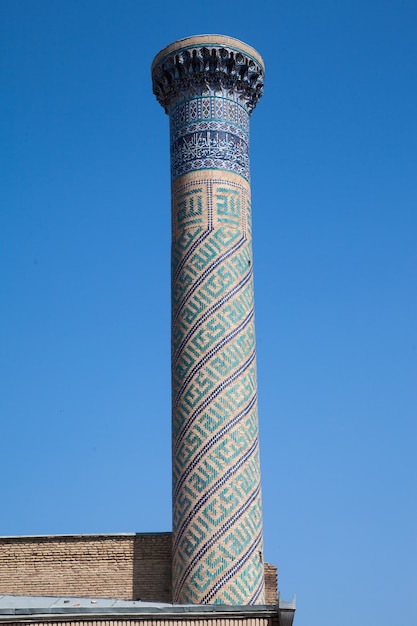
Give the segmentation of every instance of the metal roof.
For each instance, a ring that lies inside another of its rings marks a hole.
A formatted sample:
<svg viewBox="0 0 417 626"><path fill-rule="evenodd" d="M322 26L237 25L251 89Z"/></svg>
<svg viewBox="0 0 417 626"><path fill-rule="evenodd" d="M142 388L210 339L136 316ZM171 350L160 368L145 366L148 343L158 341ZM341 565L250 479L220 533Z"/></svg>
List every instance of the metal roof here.
<svg viewBox="0 0 417 626"><path fill-rule="evenodd" d="M243 606L209 605L180 605L176 604L121 600L110 598L94 598L63 596L59 597L46 596L0 595L0 622L10 622L11 616L14 622L23 621L27 622L30 617L37 622L42 617L52 619L65 619L66 616L79 619L96 617L102 619L142 618L158 614L172 619L176 617L186 616L191 619L201 616L207 619L211 613L215 617L262 617L272 617L278 615L280 626L292 626L295 610L295 598L289 603L279 600L278 606L259 605Z"/></svg>
<svg viewBox="0 0 417 626"><path fill-rule="evenodd" d="M142 609L146 608L163 609L173 605L161 603L154 603L139 601L129 601L110 598L93 598L64 596L60 597L48 596L5 595L0 595L0 614L17 611L36 611L41 609L49 613L55 612L59 609L69 610L68 609L86 610L91 609L95 611L98 609L112 609L117 608Z"/></svg>

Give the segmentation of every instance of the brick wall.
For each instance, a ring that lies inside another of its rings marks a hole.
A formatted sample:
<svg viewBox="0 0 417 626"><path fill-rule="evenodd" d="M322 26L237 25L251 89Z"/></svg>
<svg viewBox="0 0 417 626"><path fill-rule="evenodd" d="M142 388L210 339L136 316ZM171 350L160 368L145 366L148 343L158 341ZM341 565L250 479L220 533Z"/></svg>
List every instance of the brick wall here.
<svg viewBox="0 0 417 626"><path fill-rule="evenodd" d="M278 582L277 577L277 568L269 563L264 563L265 590L265 601L267 605L276 605L278 600L277 597Z"/></svg>
<svg viewBox="0 0 417 626"><path fill-rule="evenodd" d="M0 538L0 594L89 596L96 597L113 597L121 599L171 602L171 533L134 535L57 536Z"/></svg>
<svg viewBox="0 0 417 626"><path fill-rule="evenodd" d="M171 554L171 533L148 534L47 536L35 537L0 537L0 594L99 597L172 603L171 572L172 561ZM277 575L275 567L265 563L266 604L277 604Z"/></svg>

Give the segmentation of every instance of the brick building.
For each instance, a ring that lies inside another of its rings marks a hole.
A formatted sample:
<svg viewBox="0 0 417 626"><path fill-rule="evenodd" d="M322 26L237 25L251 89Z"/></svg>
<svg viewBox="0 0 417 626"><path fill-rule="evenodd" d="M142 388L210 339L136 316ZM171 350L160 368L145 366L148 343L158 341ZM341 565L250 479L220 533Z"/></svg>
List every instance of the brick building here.
<svg viewBox="0 0 417 626"><path fill-rule="evenodd" d="M283 602L277 593L277 572L275 566L264 564L266 599L266 606L227 607L218 605L178 605L172 603L172 534L168 533L0 537L0 623L13 624L23 621L47 624L58 621L67 624L84 623L88 626L133 626L172 626L200 626L200 620L207 626L289 626L293 619L296 604Z"/></svg>
<svg viewBox="0 0 417 626"><path fill-rule="evenodd" d="M99 626L291 626L296 604L282 602L277 591L277 568L264 562L258 430L249 151L249 118L263 92L264 63L255 49L233 38L216 35L202 35L178 41L160 51L152 65L153 91L170 119L172 226L172 419L173 533L20 537L0 537L0 621L6 624L30 623Z"/></svg>

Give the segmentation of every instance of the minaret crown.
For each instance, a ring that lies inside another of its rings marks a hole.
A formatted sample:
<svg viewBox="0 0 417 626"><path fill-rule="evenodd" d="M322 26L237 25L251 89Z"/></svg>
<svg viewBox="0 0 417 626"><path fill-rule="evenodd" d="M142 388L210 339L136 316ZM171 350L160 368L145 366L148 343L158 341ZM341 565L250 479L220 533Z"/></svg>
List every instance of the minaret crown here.
<svg viewBox="0 0 417 626"><path fill-rule="evenodd" d="M191 97L217 93L230 94L242 103L250 114L256 106L259 99L263 94L264 78L263 60L254 49L236 39L219 35L202 35L181 40L161 51L156 57L152 66L153 91L159 102L168 114L171 106Z"/></svg>

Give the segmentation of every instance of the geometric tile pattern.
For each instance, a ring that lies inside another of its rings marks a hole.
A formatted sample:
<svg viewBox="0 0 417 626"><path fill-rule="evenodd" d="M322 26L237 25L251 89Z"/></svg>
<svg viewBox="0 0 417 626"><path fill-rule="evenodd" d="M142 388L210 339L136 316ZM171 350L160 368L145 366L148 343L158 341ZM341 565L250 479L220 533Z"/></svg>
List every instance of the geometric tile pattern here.
<svg viewBox="0 0 417 626"><path fill-rule="evenodd" d="M223 37L211 46L198 46L198 37L178 43L181 49L159 54L153 69L155 94L170 116L172 203L172 462L173 526L173 602L244 605L264 603L262 516L258 429L249 159L249 115L261 93L262 84L259 59L223 44Z"/></svg>
<svg viewBox="0 0 417 626"><path fill-rule="evenodd" d="M262 523L257 413L253 279L249 186L240 176L226 178L216 169L189 180L183 176L173 188L172 301L173 510L173 555L174 601L192 603L249 604L263 601Z"/></svg>

